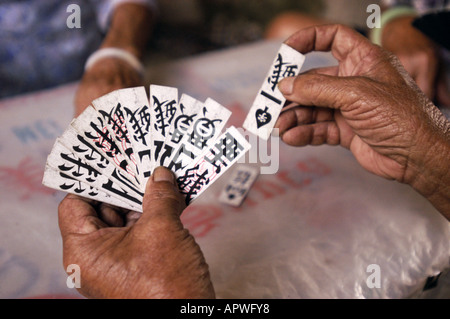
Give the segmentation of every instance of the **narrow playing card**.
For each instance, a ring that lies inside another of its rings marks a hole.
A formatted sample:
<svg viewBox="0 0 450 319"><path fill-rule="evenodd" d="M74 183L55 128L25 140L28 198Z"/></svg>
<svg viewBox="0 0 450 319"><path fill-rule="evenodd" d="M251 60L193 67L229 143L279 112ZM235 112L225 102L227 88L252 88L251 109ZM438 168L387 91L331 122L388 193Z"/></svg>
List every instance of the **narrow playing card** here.
<svg viewBox="0 0 450 319"><path fill-rule="evenodd" d="M259 167L241 164L234 169L227 183L224 187L219 197L219 202L236 207L239 207L243 202L251 188L251 187L259 175L260 169Z"/></svg>
<svg viewBox="0 0 450 319"><path fill-rule="evenodd" d="M177 176L177 181L181 193L185 195L186 204L188 204L203 192L250 149L250 145L244 137L239 132L235 127L230 127L219 137L215 141L211 147L209 147L199 156L181 171Z"/></svg>
<svg viewBox="0 0 450 319"><path fill-rule="evenodd" d="M84 138L70 125L69 126L55 143L54 148L59 144L62 144L66 149L88 165L93 168L101 174L112 178L123 187L130 187L127 185L134 185L132 181L120 170L107 159L94 147ZM114 178L115 175L119 178ZM133 187L132 188L137 190L137 188Z"/></svg>
<svg viewBox="0 0 450 319"><path fill-rule="evenodd" d="M178 89L166 86L150 85L150 116L152 120L151 128L152 130L152 143L151 147L152 153L152 167L156 168L156 167L162 165L159 163L164 162L166 157L170 157L173 152L173 147L166 143L166 138L167 138L175 116L175 114L178 108Z"/></svg>
<svg viewBox="0 0 450 319"><path fill-rule="evenodd" d="M278 84L283 78L298 75L306 57L286 44L282 44L262 86L244 122L243 127L247 130L266 140L270 137L273 129L286 100L278 88Z"/></svg>
<svg viewBox="0 0 450 319"><path fill-rule="evenodd" d="M186 145L187 135L191 133L194 125L194 123L204 106L202 102L186 94L183 94L180 99L178 107L176 111L170 128L165 140L166 152L160 156L158 164L160 166L164 166L174 171L177 171L183 168L182 160L191 160L195 158L195 156L188 145Z"/></svg>
<svg viewBox="0 0 450 319"><path fill-rule="evenodd" d="M130 168L137 177L141 189L145 189L145 182L143 174L138 170L138 160L134 152L130 134L127 125L127 119L130 109L134 110L138 107L148 104L144 86L143 87L130 88L120 89L107 94L93 101L92 104L94 108L102 118L111 136L121 152L121 153L125 155Z"/></svg>
<svg viewBox="0 0 450 319"><path fill-rule="evenodd" d="M193 125L194 120L201 111L204 105L204 103L198 100L187 94L182 94L179 101L179 105L175 113L173 122L171 123L173 124L169 129L169 133L166 138L166 143L170 143L179 144L183 136L187 134L189 130Z"/></svg>
<svg viewBox="0 0 450 319"><path fill-rule="evenodd" d="M130 168L134 174L137 174L137 168L129 135L125 122L125 118L123 106L125 104L129 104L129 96L125 95L125 99L121 98L120 94L120 90L116 90L97 99L92 102L92 105L102 118L103 122L111 137L122 153L125 155Z"/></svg>
<svg viewBox="0 0 450 319"><path fill-rule="evenodd" d="M150 119L149 104L145 88L143 86L116 90L92 102L94 107L103 118L107 125L109 131L122 153L126 155L130 164L136 172L142 192L145 188L146 182L152 171L150 156L151 155L150 148L151 142L150 135Z"/></svg>
<svg viewBox="0 0 450 319"><path fill-rule="evenodd" d="M143 193L133 184L123 179L119 182L120 176L116 175L112 171L111 175L105 175L75 155L61 143L59 139L57 139L47 160L47 166L48 166L64 174L64 176L81 182L120 200L128 204L129 206L138 207L142 204Z"/></svg>
<svg viewBox="0 0 450 319"><path fill-rule="evenodd" d="M124 174L131 181L137 186L140 186L135 170L131 167L127 158L121 151L114 139L109 132L103 119L92 106L89 106L79 117L72 121L71 126L89 143Z"/></svg>
<svg viewBox="0 0 450 319"><path fill-rule="evenodd" d="M109 195L97 189L82 182L76 180L70 177L64 173L57 170L47 165L46 165L43 179L42 184L50 188L62 191L84 197L98 201L108 203L115 206L136 211L142 212L142 207L128 204Z"/></svg>
<svg viewBox="0 0 450 319"><path fill-rule="evenodd" d="M141 181L141 190L145 190L146 183L154 168L151 155L151 147L152 141L151 136L151 118L148 98L144 87L137 87L132 92L134 101L131 103L124 106L126 117L126 123L130 137L135 156L137 160L138 174Z"/></svg>
<svg viewBox="0 0 450 319"><path fill-rule="evenodd" d="M230 111L209 97L204 104L184 94L180 100L180 107L175 119L170 142L174 150L172 156L160 164L167 167L176 173L183 169L187 164L200 155L205 148L211 145L221 132L231 115Z"/></svg>

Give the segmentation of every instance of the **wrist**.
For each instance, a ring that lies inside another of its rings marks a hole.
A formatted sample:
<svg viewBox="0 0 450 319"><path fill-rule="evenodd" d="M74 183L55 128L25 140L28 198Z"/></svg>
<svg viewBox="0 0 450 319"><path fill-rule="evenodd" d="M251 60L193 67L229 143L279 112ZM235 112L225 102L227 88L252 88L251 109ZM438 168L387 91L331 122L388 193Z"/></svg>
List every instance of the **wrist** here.
<svg viewBox="0 0 450 319"><path fill-rule="evenodd" d="M100 61L109 58L114 58L119 59L125 62L133 68L137 72L142 76L144 73L144 66L137 57L128 51L120 48L105 47L98 50L92 53L87 60L85 66L85 71L87 71Z"/></svg>
<svg viewBox="0 0 450 319"><path fill-rule="evenodd" d="M136 56L140 60L143 56L147 42L150 37L154 21L155 13L148 8L138 4L130 3L123 3L116 7L113 14L109 29L103 42L101 48L115 47L125 50Z"/></svg>
<svg viewBox="0 0 450 319"><path fill-rule="evenodd" d="M98 50L113 48L122 50L129 53L135 57L140 60L143 57L144 53L144 49L130 42L121 40L121 41L117 40L119 41L114 40L114 36L110 36L105 38L105 39Z"/></svg>
<svg viewBox="0 0 450 319"><path fill-rule="evenodd" d="M437 130L435 131L430 131L429 134L423 134L417 144L421 150L414 153L411 156L409 163L409 171L405 177L405 182L424 197L439 211L450 221L450 138L449 131L444 132Z"/></svg>

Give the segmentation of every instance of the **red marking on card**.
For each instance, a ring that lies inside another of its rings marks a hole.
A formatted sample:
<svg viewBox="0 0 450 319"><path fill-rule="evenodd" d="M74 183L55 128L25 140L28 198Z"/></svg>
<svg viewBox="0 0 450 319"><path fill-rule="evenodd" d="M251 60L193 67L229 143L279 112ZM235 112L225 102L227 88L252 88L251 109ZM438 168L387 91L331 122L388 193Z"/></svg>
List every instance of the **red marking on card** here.
<svg viewBox="0 0 450 319"><path fill-rule="evenodd" d="M130 175L130 176L135 177L135 173L131 170L130 165L126 165L126 169L123 169L121 164L122 162L126 162L125 158L121 152L116 153L116 149L113 149L112 144L102 135L98 133L97 134L98 140L92 140L100 145L101 145L101 149L106 153L110 152L115 153L114 157L113 156L113 160L117 167L120 167L121 170L124 171ZM106 126L105 125L102 129L103 134L108 135L108 138L112 138Z"/></svg>

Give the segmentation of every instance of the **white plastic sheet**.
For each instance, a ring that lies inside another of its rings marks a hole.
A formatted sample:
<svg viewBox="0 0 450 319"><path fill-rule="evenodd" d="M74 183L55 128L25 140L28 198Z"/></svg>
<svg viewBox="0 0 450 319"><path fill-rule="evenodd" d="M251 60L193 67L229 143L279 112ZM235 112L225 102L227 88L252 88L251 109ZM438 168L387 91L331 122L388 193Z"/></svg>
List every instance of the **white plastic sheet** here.
<svg viewBox="0 0 450 319"><path fill-rule="evenodd" d="M350 152L339 147L316 147L294 148L279 143L279 163L271 162L277 173L259 176L241 208L234 208L218 203L217 198L231 170L201 196L182 215L183 222L195 237L204 252L216 291L219 298L403 298L419 294L428 276L434 276L449 268L450 244L450 225L427 201L407 186L385 180L366 172L356 162ZM40 186L46 158L56 138L72 119L75 84L40 93L0 102L0 210L2 221L0 225L0 298L46 297L79 297L78 293L66 286L66 275L62 266L61 242L57 221L57 207L64 194ZM155 67L150 70L149 83L172 86L201 100L210 96L234 112L228 124L237 127L241 125L280 43L265 42L182 60L177 63ZM308 55L305 66L309 68L334 62L327 54ZM370 285L370 265L379 265L380 289ZM277 149L276 139L271 139L273 151ZM265 167L270 164L256 163Z"/></svg>

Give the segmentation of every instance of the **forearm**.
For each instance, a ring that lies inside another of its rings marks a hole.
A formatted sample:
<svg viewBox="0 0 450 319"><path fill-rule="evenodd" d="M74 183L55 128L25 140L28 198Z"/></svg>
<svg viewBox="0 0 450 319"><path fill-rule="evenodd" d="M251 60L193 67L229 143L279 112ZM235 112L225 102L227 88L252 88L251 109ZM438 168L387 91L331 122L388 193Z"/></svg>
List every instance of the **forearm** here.
<svg viewBox="0 0 450 319"><path fill-rule="evenodd" d="M124 49L135 55L135 56L142 59L147 42L150 37L154 23L154 15L151 10L137 4L131 3L125 3L118 6L114 11L108 32L100 48L114 47Z"/></svg>

